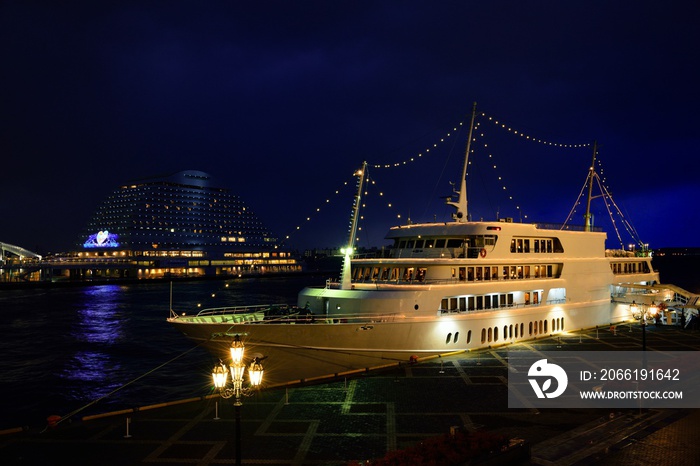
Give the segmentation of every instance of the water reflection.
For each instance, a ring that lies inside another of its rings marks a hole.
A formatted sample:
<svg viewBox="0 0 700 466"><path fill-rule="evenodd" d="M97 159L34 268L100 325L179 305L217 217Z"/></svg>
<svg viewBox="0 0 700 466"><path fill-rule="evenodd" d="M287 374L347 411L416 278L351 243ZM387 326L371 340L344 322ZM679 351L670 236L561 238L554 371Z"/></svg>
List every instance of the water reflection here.
<svg viewBox="0 0 700 466"><path fill-rule="evenodd" d="M103 343L110 344L115 342L124 336L124 328L126 317L123 311L123 304L120 300L122 293L121 287L116 285L107 285L83 290L85 301L82 308L78 309L78 318L73 335L76 340L94 343Z"/></svg>
<svg viewBox="0 0 700 466"><path fill-rule="evenodd" d="M82 302L78 304L77 318L72 328L71 335L77 347L71 358L64 366L63 378L69 380L75 388L65 395L76 400L89 400L98 398L107 394L114 389L114 374L120 371L119 361L115 359L113 347L125 338L125 329L128 318L124 308L124 290L119 285L107 285L83 289L81 294Z"/></svg>

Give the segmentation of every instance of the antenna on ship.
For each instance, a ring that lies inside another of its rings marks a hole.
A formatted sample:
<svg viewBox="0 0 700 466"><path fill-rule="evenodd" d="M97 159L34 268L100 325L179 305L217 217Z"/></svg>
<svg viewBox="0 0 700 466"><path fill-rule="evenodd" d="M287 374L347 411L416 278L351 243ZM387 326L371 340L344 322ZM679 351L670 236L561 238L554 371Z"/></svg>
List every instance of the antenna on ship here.
<svg viewBox="0 0 700 466"><path fill-rule="evenodd" d="M457 222L463 223L468 221L467 201L466 178L470 148L476 113L476 103L474 101L467 143L464 163L459 191L455 191L459 196L457 202L448 201L447 204L456 208L457 212L453 213L452 217Z"/></svg>
<svg viewBox="0 0 700 466"><path fill-rule="evenodd" d="M340 251L343 253L343 266L341 274L341 289L351 289L351 259L354 253L354 248L359 218L359 211L361 204L361 199L364 182L367 169L367 162L364 161L361 168L356 171L355 175L359 177L357 185L357 190L353 205L350 233L348 245Z"/></svg>
<svg viewBox="0 0 700 466"><path fill-rule="evenodd" d="M594 141L593 145L593 149L592 160L591 165L589 169L588 181L588 194L587 199L586 210L584 216L584 223L585 221L584 231L589 232L592 230L592 217L590 209L591 205L592 197L592 192L595 175L595 163L597 152L597 141Z"/></svg>

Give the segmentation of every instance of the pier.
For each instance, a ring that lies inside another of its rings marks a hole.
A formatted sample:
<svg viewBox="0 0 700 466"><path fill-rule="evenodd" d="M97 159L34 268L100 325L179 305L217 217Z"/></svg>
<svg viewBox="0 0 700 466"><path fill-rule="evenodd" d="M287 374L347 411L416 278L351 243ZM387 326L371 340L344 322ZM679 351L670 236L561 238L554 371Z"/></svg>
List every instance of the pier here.
<svg viewBox="0 0 700 466"><path fill-rule="evenodd" d="M427 441L461 432L497 434L510 440L510 456L482 458L489 464L558 465L609 464L699 464L700 446L695 440L700 432L700 409L589 410L507 409L507 350L515 348L532 351L637 351L645 337L647 351L700 351L700 333L673 326L647 326L646 335L637 323L575 332L474 352L463 352L372 369L346 377L269 386L244 402L242 420L242 464L291 465L359 465L395 451L395 456ZM11 429L0 436L0 458L3 464L93 464L111 465L162 464L233 464L234 452L234 411L232 403L213 396L188 400L169 400L162 404L79 419L67 419L52 426L39 426Z"/></svg>

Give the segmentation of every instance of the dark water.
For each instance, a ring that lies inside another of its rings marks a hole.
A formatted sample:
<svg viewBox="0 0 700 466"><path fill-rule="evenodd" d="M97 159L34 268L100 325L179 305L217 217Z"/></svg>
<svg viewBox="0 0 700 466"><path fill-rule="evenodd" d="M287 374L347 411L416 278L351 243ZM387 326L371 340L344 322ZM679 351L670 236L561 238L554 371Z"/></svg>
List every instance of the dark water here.
<svg viewBox="0 0 700 466"><path fill-rule="evenodd" d="M165 321L169 314L170 286L167 282L138 284L0 291L0 430L22 426L43 427L49 414L63 416L75 412L75 417L205 395L211 392L210 371L217 360L194 345ZM240 304L294 303L298 291L306 284L323 285L325 277L292 277L175 283L173 290L173 308L179 312L196 310L197 303L210 307ZM700 294L700 257L656 258L653 266L661 272L662 282L674 284Z"/></svg>
<svg viewBox="0 0 700 466"><path fill-rule="evenodd" d="M75 417L210 394L210 371L217 360L194 345L165 321L169 314L170 284L166 283L140 284L0 291L0 430L19 426L44 427L48 415L63 416L78 410ZM323 284L324 277L306 277L228 280L175 283L173 287L173 308L179 312L196 310L197 302L207 307L243 304L296 303L296 293L306 284Z"/></svg>

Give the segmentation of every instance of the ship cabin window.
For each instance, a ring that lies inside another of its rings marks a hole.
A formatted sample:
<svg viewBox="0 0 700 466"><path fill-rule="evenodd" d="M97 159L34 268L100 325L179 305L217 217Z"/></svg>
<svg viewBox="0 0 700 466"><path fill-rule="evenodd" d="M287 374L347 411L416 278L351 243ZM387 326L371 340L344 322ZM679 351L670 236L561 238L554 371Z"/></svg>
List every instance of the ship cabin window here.
<svg viewBox="0 0 700 466"><path fill-rule="evenodd" d="M466 268L464 267L459 267L459 281L465 281L466 279Z"/></svg>
<svg viewBox="0 0 700 466"><path fill-rule="evenodd" d="M389 274L390 268L386 267L385 267L382 269L381 280L385 281L389 279Z"/></svg>
<svg viewBox="0 0 700 466"><path fill-rule="evenodd" d="M435 248L441 249L445 247L445 244L446 240L444 239L436 239L435 242Z"/></svg>
<svg viewBox="0 0 700 466"><path fill-rule="evenodd" d="M416 280L420 282L423 282L425 279L426 274L427 270L426 268L418 268L417 271L416 276Z"/></svg>
<svg viewBox="0 0 700 466"><path fill-rule="evenodd" d="M434 240L430 239L429 240L425 240L425 248L433 248L434 246Z"/></svg>
<svg viewBox="0 0 700 466"><path fill-rule="evenodd" d="M461 248L463 245L463 240L461 239L448 239L446 245L447 248Z"/></svg>
<svg viewBox="0 0 700 466"><path fill-rule="evenodd" d="M485 343L486 339L486 329L484 328L482 328L481 335L481 343Z"/></svg>
<svg viewBox="0 0 700 466"><path fill-rule="evenodd" d="M524 239L523 242L523 247L524 253L529 253L530 251L530 240L528 239Z"/></svg>
<svg viewBox="0 0 700 466"><path fill-rule="evenodd" d="M459 311L461 312L465 312L467 309L467 305L466 303L467 301L465 297L460 297L459 300Z"/></svg>
<svg viewBox="0 0 700 466"><path fill-rule="evenodd" d="M415 244L414 240L410 239L412 240L407 240L406 244L406 248L409 249L413 249Z"/></svg>
<svg viewBox="0 0 700 466"><path fill-rule="evenodd" d="M398 249L404 249L406 244L406 241L404 240L402 240L398 242Z"/></svg>
<svg viewBox="0 0 700 466"><path fill-rule="evenodd" d="M424 240L417 240L415 244L415 249L422 249L424 244Z"/></svg>

